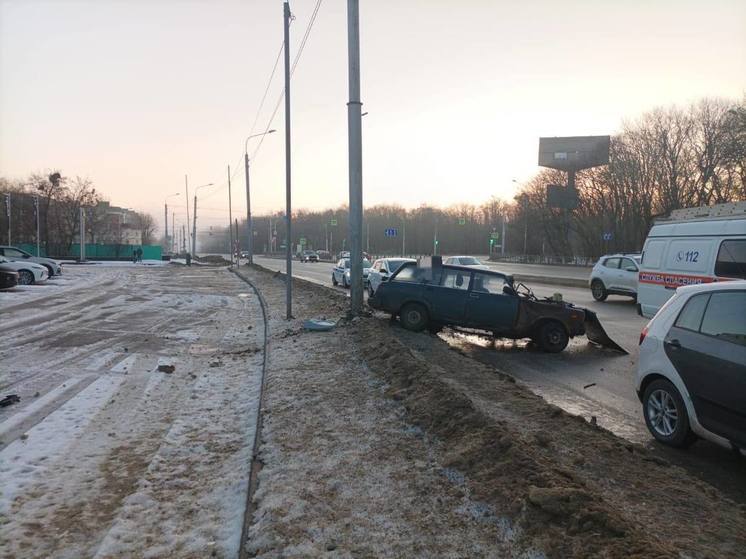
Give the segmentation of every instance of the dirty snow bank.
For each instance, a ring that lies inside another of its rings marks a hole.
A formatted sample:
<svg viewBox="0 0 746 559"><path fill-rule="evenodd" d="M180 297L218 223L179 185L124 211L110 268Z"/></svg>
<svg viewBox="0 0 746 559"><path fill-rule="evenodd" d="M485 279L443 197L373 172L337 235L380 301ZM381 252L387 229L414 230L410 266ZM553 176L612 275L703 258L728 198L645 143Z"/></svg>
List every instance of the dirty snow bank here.
<svg viewBox="0 0 746 559"><path fill-rule="evenodd" d="M325 316L337 319L346 307L346 296L300 281L293 311L299 318L289 322L284 319L284 281L264 272L245 272L258 284L268 302L270 311L271 341L263 413L263 428L260 455L263 465L255 498L256 507L246 547L256 557L312 557L328 553L343 557L544 557L540 552L522 552L510 542L515 535L504 515L474 498L461 475L443 467L443 446L405 420L405 408L384 396L386 385L373 376L361 359L349 326L323 333L301 331L302 318Z"/></svg>

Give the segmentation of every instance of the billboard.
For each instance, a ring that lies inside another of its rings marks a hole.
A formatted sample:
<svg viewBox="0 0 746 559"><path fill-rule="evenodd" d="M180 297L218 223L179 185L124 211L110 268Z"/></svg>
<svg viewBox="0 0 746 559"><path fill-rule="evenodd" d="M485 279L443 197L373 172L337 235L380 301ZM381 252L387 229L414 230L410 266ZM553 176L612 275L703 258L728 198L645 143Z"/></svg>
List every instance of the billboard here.
<svg viewBox="0 0 746 559"><path fill-rule="evenodd" d="M608 164L609 156L610 136L552 137L540 138L538 165L569 172Z"/></svg>

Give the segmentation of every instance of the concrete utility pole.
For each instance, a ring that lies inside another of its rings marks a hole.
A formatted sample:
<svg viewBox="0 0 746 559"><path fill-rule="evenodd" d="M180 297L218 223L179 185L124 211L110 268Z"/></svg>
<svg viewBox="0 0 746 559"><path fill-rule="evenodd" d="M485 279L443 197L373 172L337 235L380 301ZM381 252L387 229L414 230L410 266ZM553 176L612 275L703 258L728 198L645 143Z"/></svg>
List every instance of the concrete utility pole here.
<svg viewBox="0 0 746 559"><path fill-rule="evenodd" d="M176 251L176 247L175 242L176 238L175 219L175 212L172 212L172 233L171 238L170 249L172 253Z"/></svg>
<svg viewBox="0 0 746 559"><path fill-rule="evenodd" d="M196 232L197 210L197 191L201 188L211 186L214 184L212 182L207 184L201 185L195 188L194 193L193 216L192 235L191 252L193 257L196 256Z"/></svg>
<svg viewBox="0 0 746 559"><path fill-rule="evenodd" d="M79 214L80 236L80 262L85 262L85 210L82 206L79 208L80 216Z"/></svg>
<svg viewBox="0 0 746 559"><path fill-rule="evenodd" d="M363 304L362 228L362 152L360 82L359 0L347 0L348 28L348 72L349 86L348 121L349 175L349 222L351 290L350 295L350 313L355 316L361 313Z"/></svg>
<svg viewBox="0 0 746 559"><path fill-rule="evenodd" d="M285 80L285 138L286 172L286 266L286 317L289 321L292 317L292 229L291 224L292 220L291 195L291 153L290 86L289 28L291 16L289 4L286 0L283 5L284 19L284 58Z"/></svg>
<svg viewBox="0 0 746 559"><path fill-rule="evenodd" d="M11 245L11 196L10 192L5 194L6 209L6 213L8 220L8 231L7 235L8 241L8 245Z"/></svg>
<svg viewBox="0 0 746 559"><path fill-rule="evenodd" d="M39 257L40 255L40 220L39 201L39 197L37 194L34 198L34 204L36 223L36 256Z"/></svg>
<svg viewBox="0 0 746 559"><path fill-rule="evenodd" d="M232 217L231 186L231 182L230 165L228 165L228 187L229 209L229 223L230 257L231 267L233 264L233 236Z"/></svg>
<svg viewBox="0 0 746 559"><path fill-rule="evenodd" d="M186 173L185 175L185 190L186 212L186 220L187 228L190 221L189 208L188 201L189 203L188 188L188 179ZM186 239L187 242L184 250L185 250L186 253L186 246L188 246L188 239ZM184 228L183 225L182 228Z"/></svg>
<svg viewBox="0 0 746 559"><path fill-rule="evenodd" d="M262 133L248 136L245 141L245 155L244 159L245 165L245 180L246 192L247 214L248 242L247 244L248 260L249 265L253 264L253 220L251 212L250 191L250 177L248 149L248 143L249 139L262 136L276 132L275 128Z"/></svg>

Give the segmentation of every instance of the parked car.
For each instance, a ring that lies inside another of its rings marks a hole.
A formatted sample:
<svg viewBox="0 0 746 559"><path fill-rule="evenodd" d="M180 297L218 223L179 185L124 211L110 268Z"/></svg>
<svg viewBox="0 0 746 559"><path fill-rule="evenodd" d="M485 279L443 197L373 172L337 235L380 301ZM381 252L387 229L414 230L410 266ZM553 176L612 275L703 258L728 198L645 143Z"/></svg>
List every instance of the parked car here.
<svg viewBox="0 0 746 559"><path fill-rule="evenodd" d="M300 261L303 262L315 262L315 263L319 262L319 256L315 251L311 250L304 250L300 256Z"/></svg>
<svg viewBox="0 0 746 559"><path fill-rule="evenodd" d="M746 279L746 206L746 201L733 204L725 204L708 207L683 209L672 212L673 219L657 221L650 231L644 245L639 275L638 302L638 313L646 317L652 317L673 294L675 289L681 286L719 281L726 279Z"/></svg>
<svg viewBox="0 0 746 559"><path fill-rule="evenodd" d="M28 285L43 281L48 278L48 272L45 266L28 261L11 261L4 257L0 256L0 270L18 272L18 284L24 285Z"/></svg>
<svg viewBox="0 0 746 559"><path fill-rule="evenodd" d="M368 278L368 285L369 295L373 295L375 291L382 282L386 281L405 263L411 262L416 263L415 259L403 258L382 258L375 261L372 266Z"/></svg>
<svg viewBox="0 0 746 559"><path fill-rule="evenodd" d="M471 268L488 270L490 268L485 265L479 260L472 256L450 256L444 260L443 264L448 265L455 265L466 266Z"/></svg>
<svg viewBox="0 0 746 559"><path fill-rule="evenodd" d="M433 268L424 268L411 263L404 263L390 280L380 284L373 296L368 298L368 304L373 308L399 317L403 326L409 330L420 331L426 329L437 333L444 325L488 331L496 337L515 339L530 338L545 352L560 352L566 347L570 338L585 334L594 342L623 351L625 351L609 339L592 311L576 307L572 304L552 299L540 299L524 284L513 285L513 277L496 271L476 269L463 266L439 265L437 257L433 257Z"/></svg>
<svg viewBox="0 0 746 559"><path fill-rule="evenodd" d="M350 258L341 258L332 270L332 283L335 287L340 284L345 288L350 287ZM363 261L363 279L364 287L367 286L369 274L371 268L371 264L369 260L365 259Z"/></svg>
<svg viewBox="0 0 746 559"><path fill-rule="evenodd" d="M636 389L642 404L646 425L656 439L671 446L686 447L700 436L729 448L746 450L746 280L698 285L678 288L643 330L640 337L640 354L636 380Z"/></svg>
<svg viewBox="0 0 746 559"><path fill-rule="evenodd" d="M9 289L15 287L18 283L18 273L13 271L0 269L0 290Z"/></svg>
<svg viewBox="0 0 746 559"><path fill-rule="evenodd" d="M589 280L589 284L593 298L598 301L605 301L610 294L628 296L636 298L637 296L639 264L642 256L638 254L614 254L602 256L592 269Z"/></svg>
<svg viewBox="0 0 746 559"><path fill-rule="evenodd" d="M49 278L55 276L62 274L62 266L61 262L50 258L34 256L27 252L12 246L0 246L0 256L3 256L10 261L22 261L31 262L43 265L47 269Z"/></svg>

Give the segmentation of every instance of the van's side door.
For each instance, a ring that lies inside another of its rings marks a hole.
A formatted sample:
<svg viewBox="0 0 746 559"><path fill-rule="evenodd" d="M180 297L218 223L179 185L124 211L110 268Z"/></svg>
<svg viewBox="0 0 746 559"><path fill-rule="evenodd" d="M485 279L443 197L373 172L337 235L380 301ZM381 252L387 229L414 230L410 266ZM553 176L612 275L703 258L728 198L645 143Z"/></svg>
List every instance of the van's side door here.
<svg viewBox="0 0 746 559"><path fill-rule="evenodd" d="M746 290L724 290L695 296L689 300L664 340L664 349L688 390L700 423L708 430L740 445L746 445L746 318Z"/></svg>

